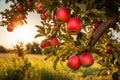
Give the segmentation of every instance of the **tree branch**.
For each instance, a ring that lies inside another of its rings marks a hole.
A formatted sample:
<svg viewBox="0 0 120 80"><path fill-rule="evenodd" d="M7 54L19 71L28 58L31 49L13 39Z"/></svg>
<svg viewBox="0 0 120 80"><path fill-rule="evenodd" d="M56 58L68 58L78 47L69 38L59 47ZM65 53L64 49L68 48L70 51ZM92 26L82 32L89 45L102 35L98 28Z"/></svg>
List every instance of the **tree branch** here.
<svg viewBox="0 0 120 80"><path fill-rule="evenodd" d="M119 14L114 14L115 16L110 18L106 21L103 22L95 31L92 35L90 42L91 40L90 45L90 46L94 46L99 39L108 28L113 27L116 23L118 16L117 15Z"/></svg>
<svg viewBox="0 0 120 80"><path fill-rule="evenodd" d="M78 51L77 55L78 55L86 51L90 51L90 50L96 43L104 33L105 31L111 27L114 27L116 23L118 20L119 16L118 7L113 0L109 1L111 0L107 0L105 7L106 7L106 16L108 19L101 24L93 33L90 39L90 41L88 45L89 46L87 46L81 50Z"/></svg>

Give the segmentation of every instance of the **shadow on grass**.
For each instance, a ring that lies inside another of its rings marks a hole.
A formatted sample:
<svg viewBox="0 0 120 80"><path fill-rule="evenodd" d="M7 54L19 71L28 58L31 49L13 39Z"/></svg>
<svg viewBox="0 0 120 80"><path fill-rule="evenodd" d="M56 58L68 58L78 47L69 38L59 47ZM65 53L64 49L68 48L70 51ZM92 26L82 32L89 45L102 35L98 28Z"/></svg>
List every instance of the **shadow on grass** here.
<svg viewBox="0 0 120 80"><path fill-rule="evenodd" d="M57 72L52 72L43 68L39 71L40 80L72 80L71 77L66 74L62 73L64 74Z"/></svg>

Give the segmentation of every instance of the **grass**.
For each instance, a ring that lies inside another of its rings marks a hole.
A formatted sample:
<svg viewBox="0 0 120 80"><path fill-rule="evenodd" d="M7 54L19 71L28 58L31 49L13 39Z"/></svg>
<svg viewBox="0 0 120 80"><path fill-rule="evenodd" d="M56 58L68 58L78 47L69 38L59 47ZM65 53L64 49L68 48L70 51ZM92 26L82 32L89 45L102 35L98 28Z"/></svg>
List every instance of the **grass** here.
<svg viewBox="0 0 120 80"><path fill-rule="evenodd" d="M23 59L14 54L6 54L2 53L4 54L0 54L0 80L112 80L111 77L112 76L103 76L105 75L100 76L96 76L96 75L99 71L101 67L100 65L96 63L90 67L87 68L81 67L79 70L75 71L71 69L66 66L66 62L62 64L58 63L56 70L54 70L52 64L53 66L53 61L51 59L45 60L44 61L45 56L40 55L36 55L28 54L24 56L27 58Z"/></svg>

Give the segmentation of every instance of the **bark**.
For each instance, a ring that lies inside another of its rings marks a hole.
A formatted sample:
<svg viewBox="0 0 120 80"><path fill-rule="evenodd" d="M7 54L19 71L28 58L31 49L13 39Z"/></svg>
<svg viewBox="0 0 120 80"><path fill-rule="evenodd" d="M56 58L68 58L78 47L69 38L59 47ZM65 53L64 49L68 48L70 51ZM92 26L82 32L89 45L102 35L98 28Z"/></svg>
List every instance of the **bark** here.
<svg viewBox="0 0 120 80"><path fill-rule="evenodd" d="M90 42L91 40L90 45L90 46L94 46L99 39L104 33L105 31L111 27L114 27L117 21L118 15L118 13L114 13L116 14L112 14L115 16L109 18L109 19L103 22L95 31L92 35Z"/></svg>

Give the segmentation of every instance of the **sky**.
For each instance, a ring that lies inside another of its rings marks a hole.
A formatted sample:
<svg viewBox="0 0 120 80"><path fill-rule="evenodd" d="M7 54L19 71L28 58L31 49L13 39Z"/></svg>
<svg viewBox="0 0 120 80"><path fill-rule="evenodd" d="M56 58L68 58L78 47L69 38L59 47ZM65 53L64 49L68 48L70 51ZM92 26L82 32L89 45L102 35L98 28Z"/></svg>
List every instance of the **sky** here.
<svg viewBox="0 0 120 80"><path fill-rule="evenodd" d="M38 14L34 13L29 13L27 21L29 23L22 25L24 26L19 26L16 28L15 28L13 32L8 32L5 25L4 27L2 26L0 26L0 45L2 45L6 47L7 48L12 48L17 42L21 42L26 43L24 44L35 42L33 41L38 42L39 42L44 38L37 38L35 39L34 37L37 33L35 26L36 25L40 25L40 16ZM0 0L0 12L7 8L9 9L9 5L4 2L6 0ZM2 17L0 14L0 22L2 20L1 17Z"/></svg>

